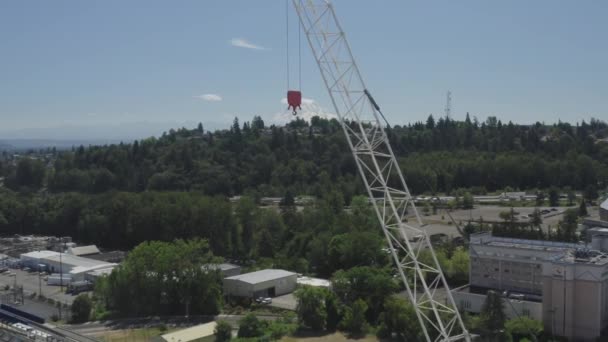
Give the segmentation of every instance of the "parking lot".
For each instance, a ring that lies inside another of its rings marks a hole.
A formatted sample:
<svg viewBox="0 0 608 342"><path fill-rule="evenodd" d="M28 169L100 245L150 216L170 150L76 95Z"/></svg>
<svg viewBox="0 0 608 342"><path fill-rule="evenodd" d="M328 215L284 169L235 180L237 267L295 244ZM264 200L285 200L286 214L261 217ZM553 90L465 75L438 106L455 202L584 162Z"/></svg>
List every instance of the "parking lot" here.
<svg viewBox="0 0 608 342"><path fill-rule="evenodd" d="M47 285L45 280L39 277L38 273L35 272L31 273L17 269L11 269L7 272L0 274L0 288L4 288L7 284L12 288L16 282L17 286L23 286L24 292L24 296L27 297L34 293L38 295L39 291L44 297L52 299L57 302L61 302L70 306L76 297L62 292L60 286L51 286ZM14 276L10 274L16 274L16 280Z"/></svg>
<svg viewBox="0 0 608 342"><path fill-rule="evenodd" d="M288 310L294 310L295 312L297 305L297 300L294 295L293 293L292 293L284 295L273 298L272 299L272 303L268 305L275 307Z"/></svg>
<svg viewBox="0 0 608 342"><path fill-rule="evenodd" d="M503 206L483 206L477 205L472 209L468 210L460 209L450 212L451 215L458 224L465 224L470 220L477 221L481 218L486 222L500 222L504 221L500 217L501 212L509 211L512 208ZM430 234L443 233L449 236L455 236L459 235L457 231L451 222L450 217L446 214L445 210L438 210L436 214L426 216L422 216L423 221L432 227L432 231L428 230ZM562 213L569 207L541 207L538 209L547 211L547 213L542 215L543 224L541 226L545 232L550 225L554 230L559 222L563 217ZM519 222L528 222L530 216L536 208L533 207L512 207L517 214L517 218Z"/></svg>

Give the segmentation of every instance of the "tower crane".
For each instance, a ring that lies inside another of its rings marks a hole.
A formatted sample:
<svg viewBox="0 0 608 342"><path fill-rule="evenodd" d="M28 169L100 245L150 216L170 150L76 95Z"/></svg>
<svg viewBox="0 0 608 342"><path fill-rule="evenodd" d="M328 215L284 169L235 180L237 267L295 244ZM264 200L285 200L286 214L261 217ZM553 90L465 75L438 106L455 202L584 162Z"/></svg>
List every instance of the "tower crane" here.
<svg viewBox="0 0 608 342"><path fill-rule="evenodd" d="M378 105L367 88L359 70L344 32L329 0L291 0L299 18L300 27L307 39L354 158L381 226L400 277L415 311L426 341L470 341L470 336L464 325L435 253L429 236L423 224L389 141L385 128L388 124ZM421 261L420 252L427 249L432 257L430 262ZM411 222L407 216L410 209L415 215Z"/></svg>

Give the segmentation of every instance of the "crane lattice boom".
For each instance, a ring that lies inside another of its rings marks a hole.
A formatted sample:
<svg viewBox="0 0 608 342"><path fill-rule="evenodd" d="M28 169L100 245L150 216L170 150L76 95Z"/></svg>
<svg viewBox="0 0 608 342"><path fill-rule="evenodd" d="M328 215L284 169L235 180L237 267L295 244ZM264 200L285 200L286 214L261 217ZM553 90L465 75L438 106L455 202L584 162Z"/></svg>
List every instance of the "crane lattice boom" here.
<svg viewBox="0 0 608 342"><path fill-rule="evenodd" d="M300 20L301 28L306 36L339 119L388 243L400 276L405 286L427 341L470 341L470 337L465 328L435 254L428 234L422 227L422 222L391 147L381 119L382 113L365 85L343 31L338 21L331 3L327 0L292 0ZM432 259L429 263L422 262L419 258L421 251L429 249ZM416 215L413 223L407 220L408 208Z"/></svg>

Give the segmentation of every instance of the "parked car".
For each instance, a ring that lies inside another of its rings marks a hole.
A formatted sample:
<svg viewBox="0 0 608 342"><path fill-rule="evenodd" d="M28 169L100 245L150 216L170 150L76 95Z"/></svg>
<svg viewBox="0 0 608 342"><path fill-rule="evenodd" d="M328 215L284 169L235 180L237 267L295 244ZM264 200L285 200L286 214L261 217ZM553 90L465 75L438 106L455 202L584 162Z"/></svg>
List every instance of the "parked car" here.
<svg viewBox="0 0 608 342"><path fill-rule="evenodd" d="M259 297L255 299L255 302L259 304L266 304L264 305L270 304L272 303L272 299L269 297Z"/></svg>

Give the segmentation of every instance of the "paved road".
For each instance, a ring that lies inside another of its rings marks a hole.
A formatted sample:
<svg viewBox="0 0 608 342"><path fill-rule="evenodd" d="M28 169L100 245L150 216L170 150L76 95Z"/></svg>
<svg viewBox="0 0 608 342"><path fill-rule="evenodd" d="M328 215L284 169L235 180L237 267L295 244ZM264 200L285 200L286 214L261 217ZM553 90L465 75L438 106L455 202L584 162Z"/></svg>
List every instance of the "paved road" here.
<svg viewBox="0 0 608 342"><path fill-rule="evenodd" d="M87 336L101 336L111 331L153 327L163 324L172 328L184 328L199 324L205 323L216 320L224 320L231 324L234 328L238 328L238 323L245 315L223 315L213 316L203 316L186 318L182 316L165 318L156 317L144 318L136 318L116 320L88 322L83 324L73 325L65 325L60 328ZM280 318L280 316L270 315L256 315L259 319L266 320L275 320Z"/></svg>

